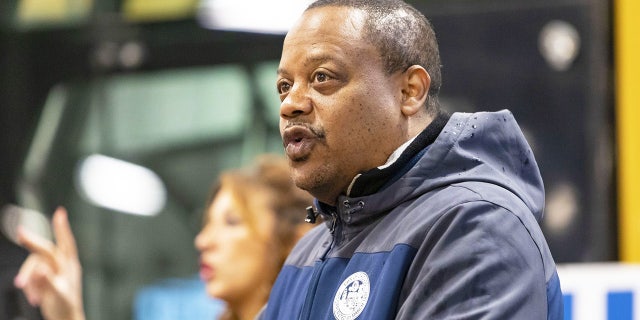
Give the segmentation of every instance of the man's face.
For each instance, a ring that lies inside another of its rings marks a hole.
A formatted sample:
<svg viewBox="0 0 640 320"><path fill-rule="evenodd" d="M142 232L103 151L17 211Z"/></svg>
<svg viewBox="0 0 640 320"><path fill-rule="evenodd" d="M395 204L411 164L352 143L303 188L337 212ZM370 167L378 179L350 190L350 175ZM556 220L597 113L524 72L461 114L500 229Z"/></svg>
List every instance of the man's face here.
<svg viewBox="0 0 640 320"><path fill-rule="evenodd" d="M391 153L406 140L406 120L401 112L402 90L402 71L389 75L385 72L377 48L360 37L365 15L362 11L343 7L325 7L308 10L286 36L278 72L277 86L281 100L280 128L286 153L289 159L295 183L325 203L334 204L338 195L345 192L356 174L383 165Z"/></svg>

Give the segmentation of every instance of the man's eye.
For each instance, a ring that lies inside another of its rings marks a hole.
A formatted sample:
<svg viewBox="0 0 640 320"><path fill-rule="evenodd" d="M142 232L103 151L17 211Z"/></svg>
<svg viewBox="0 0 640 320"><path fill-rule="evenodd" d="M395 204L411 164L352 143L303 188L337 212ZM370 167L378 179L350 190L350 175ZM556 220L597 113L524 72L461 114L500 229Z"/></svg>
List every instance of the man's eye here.
<svg viewBox="0 0 640 320"><path fill-rule="evenodd" d="M317 73L315 76L315 80L319 82L324 82L328 80L329 78L326 74L322 73Z"/></svg>
<svg viewBox="0 0 640 320"><path fill-rule="evenodd" d="M279 94L287 93L290 89L291 85L288 83L284 82L279 84L278 83L277 90Z"/></svg>

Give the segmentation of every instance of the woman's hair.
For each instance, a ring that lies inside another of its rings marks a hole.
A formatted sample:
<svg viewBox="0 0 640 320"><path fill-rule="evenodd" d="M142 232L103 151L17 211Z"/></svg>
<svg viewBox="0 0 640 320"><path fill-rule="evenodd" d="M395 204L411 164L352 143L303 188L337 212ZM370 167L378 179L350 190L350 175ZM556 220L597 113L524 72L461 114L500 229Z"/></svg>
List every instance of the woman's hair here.
<svg viewBox="0 0 640 320"><path fill-rule="evenodd" d="M207 209L211 206L217 193L222 189L230 192L239 214L256 236L258 236L257 227L261 222L262 217L267 214L274 214L274 229L268 234L266 239L258 239L267 242L273 259L267 262L264 269L271 284L274 282L285 260L298 238L299 225L305 223L306 208L312 204L313 198L306 192L296 187L291 178L287 160L283 157L275 155L262 155L250 166L225 172L220 175L219 181L214 187L207 201ZM231 312L227 309L227 318L233 318Z"/></svg>

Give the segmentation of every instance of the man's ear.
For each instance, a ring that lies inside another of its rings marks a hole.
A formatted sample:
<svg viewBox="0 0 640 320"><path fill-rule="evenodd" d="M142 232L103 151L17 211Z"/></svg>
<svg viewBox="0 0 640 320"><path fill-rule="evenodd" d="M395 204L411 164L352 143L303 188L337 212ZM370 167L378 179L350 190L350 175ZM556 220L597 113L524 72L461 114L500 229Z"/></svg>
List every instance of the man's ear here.
<svg viewBox="0 0 640 320"><path fill-rule="evenodd" d="M403 79L404 79L402 91L403 97L402 108L401 110L404 116L409 116L413 115L421 109L425 108L425 104L428 94L431 80L429 74L422 66L416 65L411 65L403 74Z"/></svg>

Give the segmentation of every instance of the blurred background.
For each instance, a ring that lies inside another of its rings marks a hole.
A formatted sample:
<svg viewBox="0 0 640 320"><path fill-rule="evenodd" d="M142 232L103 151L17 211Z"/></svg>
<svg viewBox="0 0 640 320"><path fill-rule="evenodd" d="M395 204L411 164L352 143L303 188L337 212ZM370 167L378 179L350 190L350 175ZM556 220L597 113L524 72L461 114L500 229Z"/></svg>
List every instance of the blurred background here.
<svg viewBox="0 0 640 320"><path fill-rule="evenodd" d="M221 170L242 165L264 152L283 153L278 130L279 101L275 89L276 69L285 30L309 1L139 0L1 0L0 11L0 206L15 204L50 215L59 204L68 208L83 267L85 306L89 319L143 319L143 295L150 290L179 302L197 289L198 257L192 241L200 226L203 207L212 183ZM637 81L631 74L640 71L631 55L638 56L639 24L622 19L640 14L637 0L408 0L431 20L438 35L443 65L442 103L449 112L511 109L533 148L545 182L547 204L543 229L558 264L640 262L639 192L632 185L638 177L640 131L632 122L639 119ZM0 239L0 319L38 318L37 311L26 306L20 294L12 288L12 280L27 253L2 235Z"/></svg>

